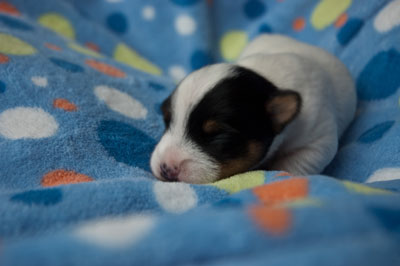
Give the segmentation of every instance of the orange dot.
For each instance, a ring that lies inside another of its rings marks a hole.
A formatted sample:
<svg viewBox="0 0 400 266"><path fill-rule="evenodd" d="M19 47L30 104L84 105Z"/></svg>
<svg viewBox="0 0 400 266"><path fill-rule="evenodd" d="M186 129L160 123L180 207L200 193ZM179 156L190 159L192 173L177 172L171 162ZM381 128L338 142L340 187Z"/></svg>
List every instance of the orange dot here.
<svg viewBox="0 0 400 266"><path fill-rule="evenodd" d="M285 180L277 181L272 183L257 187L253 189L253 193L258 197L258 199L266 205L270 205L298 199L306 197L308 194L308 180L305 178L301 178L298 177L294 178L290 178Z"/></svg>
<svg viewBox="0 0 400 266"><path fill-rule="evenodd" d="M96 52L99 52L100 50L99 46L94 43L90 42L88 42L84 45L90 49Z"/></svg>
<svg viewBox="0 0 400 266"><path fill-rule="evenodd" d="M59 98L58 98L53 101L53 107L56 108L63 109L65 111L70 111L68 112L75 111L78 109L76 105L69 101L65 99Z"/></svg>
<svg viewBox="0 0 400 266"><path fill-rule="evenodd" d="M341 27L346 23L348 19L348 15L346 13L342 13L344 14L341 14L335 22L334 25L336 28L340 28Z"/></svg>
<svg viewBox="0 0 400 266"><path fill-rule="evenodd" d="M253 220L262 228L268 232L275 235L281 235L287 232L290 227L292 223L292 217L291 213L288 209L284 208L271 208L263 206L257 205L249 207L248 211Z"/></svg>
<svg viewBox="0 0 400 266"><path fill-rule="evenodd" d="M295 31L300 31L304 29L305 27L306 22L304 18L302 17L298 17L300 18L296 18L293 22L292 26Z"/></svg>
<svg viewBox="0 0 400 266"><path fill-rule="evenodd" d="M62 185L79 183L84 182L88 182L93 181L93 178L83 174L77 173L74 171L69 171L62 169L56 169L58 170L51 171L44 175L41 181L41 185L45 187L48 187Z"/></svg>
<svg viewBox="0 0 400 266"><path fill-rule="evenodd" d="M275 177L284 177L293 176L289 173L284 171L283 172L279 172L278 175L277 173Z"/></svg>
<svg viewBox="0 0 400 266"><path fill-rule="evenodd" d="M49 43L45 43L44 45L48 48L56 51L60 51L63 50L59 47L53 44Z"/></svg>
<svg viewBox="0 0 400 266"><path fill-rule="evenodd" d="M20 15L20 12L12 5L6 2L0 2L0 12L5 13L12 15Z"/></svg>
<svg viewBox="0 0 400 266"><path fill-rule="evenodd" d="M112 66L105 63L101 62L91 59L87 59L86 61L85 59L85 63L96 70L110 76L115 77L121 78L125 77L125 73L122 71Z"/></svg>
<svg viewBox="0 0 400 266"><path fill-rule="evenodd" d="M9 62L9 58L5 55L0 53L0 64L1 64Z"/></svg>

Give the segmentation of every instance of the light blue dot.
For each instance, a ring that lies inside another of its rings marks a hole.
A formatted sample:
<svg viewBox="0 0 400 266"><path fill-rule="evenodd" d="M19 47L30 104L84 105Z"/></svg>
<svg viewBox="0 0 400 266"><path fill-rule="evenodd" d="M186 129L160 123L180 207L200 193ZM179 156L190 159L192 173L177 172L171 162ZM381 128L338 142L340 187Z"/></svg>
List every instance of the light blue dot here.
<svg viewBox="0 0 400 266"><path fill-rule="evenodd" d="M359 142L364 143L370 143L376 141L380 139L384 136L386 132L388 132L390 128L394 125L395 121L385 121L387 122L380 123L369 129L361 135L358 139Z"/></svg>

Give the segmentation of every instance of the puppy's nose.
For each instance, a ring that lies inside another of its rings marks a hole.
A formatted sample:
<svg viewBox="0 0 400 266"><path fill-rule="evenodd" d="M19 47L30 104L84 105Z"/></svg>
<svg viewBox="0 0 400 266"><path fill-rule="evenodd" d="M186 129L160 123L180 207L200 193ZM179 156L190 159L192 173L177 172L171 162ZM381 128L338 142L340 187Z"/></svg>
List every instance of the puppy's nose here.
<svg viewBox="0 0 400 266"><path fill-rule="evenodd" d="M179 167L175 165L173 166L169 166L165 163L162 163L160 167L160 172L162 177L167 181L173 182L178 181L178 176L180 171Z"/></svg>

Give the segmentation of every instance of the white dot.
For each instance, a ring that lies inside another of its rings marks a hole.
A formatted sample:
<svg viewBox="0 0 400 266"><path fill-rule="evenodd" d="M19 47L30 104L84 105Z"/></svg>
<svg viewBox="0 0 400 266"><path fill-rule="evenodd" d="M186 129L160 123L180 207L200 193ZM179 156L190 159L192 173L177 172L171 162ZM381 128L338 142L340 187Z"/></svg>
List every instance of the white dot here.
<svg viewBox="0 0 400 266"><path fill-rule="evenodd" d="M396 26L400 25L400 0L396 0L389 3L381 10L375 18L374 21L374 28L379 32L387 32L389 31Z"/></svg>
<svg viewBox="0 0 400 266"><path fill-rule="evenodd" d="M142 10L142 15L145 20L153 20L155 16L155 10L153 6L145 6Z"/></svg>
<svg viewBox="0 0 400 266"><path fill-rule="evenodd" d="M155 224L155 220L154 217L147 215L135 215L133 216L114 218L108 218L89 222L79 227L74 232L76 237L93 244L108 248L122 248L135 243L141 239L152 229Z"/></svg>
<svg viewBox="0 0 400 266"><path fill-rule="evenodd" d="M183 67L175 65L176 66L171 66L169 69L169 75L173 78L176 83L180 82L186 75L186 73Z"/></svg>
<svg viewBox="0 0 400 266"><path fill-rule="evenodd" d="M46 77L34 76L31 79L31 80L36 86L41 87L47 87L48 83L48 81Z"/></svg>
<svg viewBox="0 0 400 266"><path fill-rule="evenodd" d="M7 138L15 140L15 139L30 138L36 139L48 137L52 136L56 132L58 128L58 124L54 118L51 115L40 108L17 107L15 108L6 110L0 114L0 134Z"/></svg>
<svg viewBox="0 0 400 266"><path fill-rule="evenodd" d="M101 85L94 88L94 93L100 100L104 101L107 106L112 110L120 113L128 117L135 119L144 119L147 115L147 109L138 101L133 98L129 95L116 89Z"/></svg>
<svg viewBox="0 0 400 266"><path fill-rule="evenodd" d="M156 181L154 184L153 190L157 201L163 209L169 212L176 213L181 213L186 211L196 206L198 201L196 192L192 189L190 185L185 183L169 183Z"/></svg>
<svg viewBox="0 0 400 266"><path fill-rule="evenodd" d="M400 179L400 168L384 168L376 171L369 177L368 178L365 182L368 183L380 181L386 181Z"/></svg>
<svg viewBox="0 0 400 266"><path fill-rule="evenodd" d="M184 35L189 35L193 33L196 29L196 23L193 18L187 15L181 15L177 17L175 21L175 28L179 34Z"/></svg>

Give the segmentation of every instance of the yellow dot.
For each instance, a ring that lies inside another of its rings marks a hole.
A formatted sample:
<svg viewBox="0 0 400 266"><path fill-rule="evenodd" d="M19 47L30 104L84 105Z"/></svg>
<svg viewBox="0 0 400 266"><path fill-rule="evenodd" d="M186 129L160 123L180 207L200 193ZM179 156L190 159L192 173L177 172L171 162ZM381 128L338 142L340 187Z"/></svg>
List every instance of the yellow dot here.
<svg viewBox="0 0 400 266"><path fill-rule="evenodd" d="M82 46L77 43L73 42L69 42L71 43L68 43L69 48L70 48L75 51L80 53L83 54L90 56L97 57L103 57L102 55L93 50L86 48Z"/></svg>
<svg viewBox="0 0 400 266"><path fill-rule="evenodd" d="M225 190L231 194L234 193L238 192L242 190L248 189L264 184L265 177L265 172L263 171L252 171L254 172L249 172L241 174L236 175L226 179L221 180L211 184L213 186L215 186L221 189Z"/></svg>
<svg viewBox="0 0 400 266"><path fill-rule="evenodd" d="M28 55L36 53L37 51L36 49L27 43L17 38L7 34L1 33L0 34L0 53L8 54L13 55Z"/></svg>
<svg viewBox="0 0 400 266"><path fill-rule="evenodd" d="M130 48L124 44L120 43L121 44L118 44L114 52L114 58L115 60L128 65L139 70L146 72L151 74L160 75L162 74L162 70L158 67L150 62L146 59L142 57L135 51Z"/></svg>
<svg viewBox="0 0 400 266"><path fill-rule="evenodd" d="M64 17L56 13L48 13L46 14L41 16L38 21L43 26L53 31L66 38L70 39L74 39L75 37L75 33L74 29L69 21Z"/></svg>
<svg viewBox="0 0 400 266"><path fill-rule="evenodd" d="M223 36L220 43L220 50L222 55L224 59L228 61L232 61L238 58L240 54L245 47L248 41L248 37L246 33L242 31L230 31Z"/></svg>
<svg viewBox="0 0 400 266"><path fill-rule="evenodd" d="M360 193L361 194L368 194L366 195L373 194L392 194L392 192L386 190L375 188L374 188L364 185L348 181L342 181L342 182L347 189L352 192Z"/></svg>
<svg viewBox="0 0 400 266"><path fill-rule="evenodd" d="M352 0L321 0L314 10L311 17L311 23L316 30L321 30L332 24L352 3Z"/></svg>

